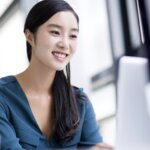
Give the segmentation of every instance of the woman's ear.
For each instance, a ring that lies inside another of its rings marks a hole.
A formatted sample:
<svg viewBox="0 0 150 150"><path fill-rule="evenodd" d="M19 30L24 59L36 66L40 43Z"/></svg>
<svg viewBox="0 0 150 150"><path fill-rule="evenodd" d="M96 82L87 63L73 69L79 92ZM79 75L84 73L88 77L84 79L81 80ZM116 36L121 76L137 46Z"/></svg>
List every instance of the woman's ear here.
<svg viewBox="0 0 150 150"><path fill-rule="evenodd" d="M32 32L28 29L26 29L25 32L25 36L28 43L32 46L33 46L34 42L34 36Z"/></svg>

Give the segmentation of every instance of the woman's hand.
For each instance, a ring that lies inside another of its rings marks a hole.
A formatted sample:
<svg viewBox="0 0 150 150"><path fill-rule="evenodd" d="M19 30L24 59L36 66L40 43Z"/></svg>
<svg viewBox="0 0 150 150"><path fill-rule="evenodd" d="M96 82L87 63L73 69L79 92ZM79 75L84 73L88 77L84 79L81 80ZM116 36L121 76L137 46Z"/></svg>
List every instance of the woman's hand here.
<svg viewBox="0 0 150 150"><path fill-rule="evenodd" d="M105 143L99 143L97 144L90 149L91 150L113 150L115 149L111 146Z"/></svg>

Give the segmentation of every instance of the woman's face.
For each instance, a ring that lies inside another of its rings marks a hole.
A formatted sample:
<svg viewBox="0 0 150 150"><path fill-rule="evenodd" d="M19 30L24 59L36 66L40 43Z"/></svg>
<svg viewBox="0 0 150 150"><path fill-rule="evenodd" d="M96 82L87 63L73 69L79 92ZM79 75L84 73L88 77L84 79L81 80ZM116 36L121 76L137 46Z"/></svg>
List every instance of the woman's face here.
<svg viewBox="0 0 150 150"><path fill-rule="evenodd" d="M49 68L50 69L56 70L60 70L64 69L66 65L67 65L74 53L76 49L77 44L78 28L78 24L76 19L73 13L68 11L61 11L63 12L59 12L52 16L52 17L39 27L35 35L30 38L31 39L29 43L31 44L32 48L32 57L31 62L36 62L36 63Z"/></svg>

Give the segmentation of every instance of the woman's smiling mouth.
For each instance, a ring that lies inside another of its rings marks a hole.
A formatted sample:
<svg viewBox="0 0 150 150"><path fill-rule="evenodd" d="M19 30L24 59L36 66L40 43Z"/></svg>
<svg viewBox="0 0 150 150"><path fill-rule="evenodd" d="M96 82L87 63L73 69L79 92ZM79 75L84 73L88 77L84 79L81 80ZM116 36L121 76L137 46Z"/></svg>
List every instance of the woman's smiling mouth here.
<svg viewBox="0 0 150 150"><path fill-rule="evenodd" d="M63 62L66 58L68 55L68 54L63 52L57 51L53 51L52 53L53 55L58 61Z"/></svg>

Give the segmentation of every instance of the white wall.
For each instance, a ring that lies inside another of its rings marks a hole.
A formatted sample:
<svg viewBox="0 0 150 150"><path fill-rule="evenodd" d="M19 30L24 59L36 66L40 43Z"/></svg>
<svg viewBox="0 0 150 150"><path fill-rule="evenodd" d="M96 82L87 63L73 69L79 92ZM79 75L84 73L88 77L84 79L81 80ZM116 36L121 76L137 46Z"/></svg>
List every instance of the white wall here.
<svg viewBox="0 0 150 150"><path fill-rule="evenodd" d="M0 29L0 69L0 77L8 75L10 75L18 73L22 71L26 68L28 64L26 56L26 51L25 38L23 32L23 18L21 10L18 7L15 12L12 15L4 24Z"/></svg>

